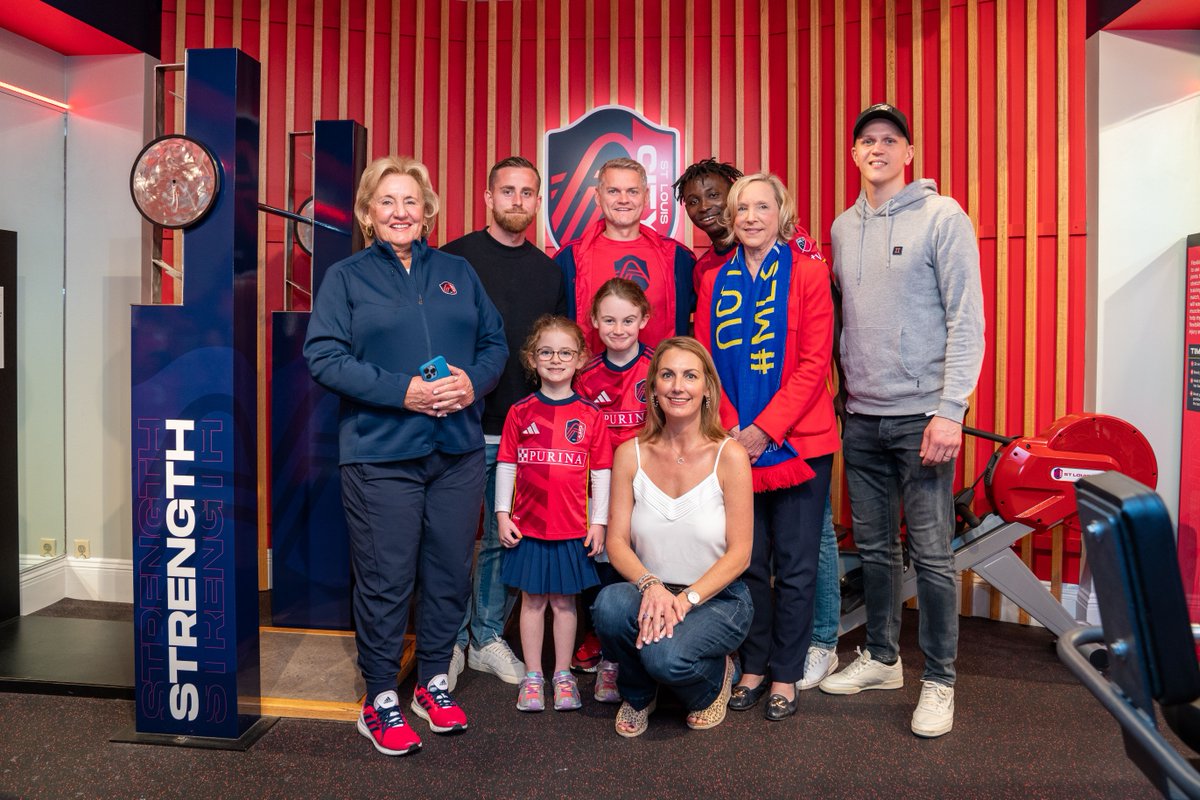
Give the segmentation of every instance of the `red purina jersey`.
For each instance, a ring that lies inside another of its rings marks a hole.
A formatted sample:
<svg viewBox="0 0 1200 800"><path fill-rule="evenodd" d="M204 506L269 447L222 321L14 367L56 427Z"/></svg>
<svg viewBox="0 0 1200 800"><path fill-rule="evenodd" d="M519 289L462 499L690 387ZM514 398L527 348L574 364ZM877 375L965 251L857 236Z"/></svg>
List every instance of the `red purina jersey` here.
<svg viewBox="0 0 1200 800"><path fill-rule="evenodd" d="M604 353L592 359L577 376L575 389L585 399L596 405L603 413L605 423L608 427L613 450L626 441L634 437L643 427L645 420L645 405L649 386L648 371L654 350L642 344L638 356L620 368L612 365Z"/></svg>
<svg viewBox="0 0 1200 800"><path fill-rule="evenodd" d="M588 494L590 470L612 469L612 452L608 431L599 408L575 395L560 401L549 400L539 392L529 396L513 405L506 418L498 453L498 461L517 465L511 517L522 535L545 540L562 540L585 537L588 532Z"/></svg>

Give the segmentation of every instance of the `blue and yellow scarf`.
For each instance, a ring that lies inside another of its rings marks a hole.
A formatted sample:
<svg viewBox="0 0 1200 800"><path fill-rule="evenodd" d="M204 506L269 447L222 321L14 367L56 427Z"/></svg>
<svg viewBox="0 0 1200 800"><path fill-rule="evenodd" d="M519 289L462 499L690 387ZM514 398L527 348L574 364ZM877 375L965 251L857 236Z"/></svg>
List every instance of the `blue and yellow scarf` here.
<svg viewBox="0 0 1200 800"><path fill-rule="evenodd" d="M781 385L788 327L788 300L793 257L789 246L777 242L762 263L756 275L752 276L745 262L744 249L740 244L731 258L719 269L714 282L711 313L712 329L710 348L725 393L737 411L740 426L744 428L753 422L779 390ZM785 441L782 445L770 444L755 464L755 468L774 466L797 456L795 449Z"/></svg>

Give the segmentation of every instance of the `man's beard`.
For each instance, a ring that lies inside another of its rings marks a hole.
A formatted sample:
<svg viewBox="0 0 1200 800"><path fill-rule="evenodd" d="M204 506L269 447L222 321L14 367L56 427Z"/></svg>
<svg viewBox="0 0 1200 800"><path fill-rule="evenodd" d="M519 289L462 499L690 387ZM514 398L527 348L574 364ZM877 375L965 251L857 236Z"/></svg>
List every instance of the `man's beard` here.
<svg viewBox="0 0 1200 800"><path fill-rule="evenodd" d="M504 212L493 210L493 216L496 223L499 227L508 232L514 234L518 234L524 232L532 223L536 213L524 211L516 211L516 210Z"/></svg>

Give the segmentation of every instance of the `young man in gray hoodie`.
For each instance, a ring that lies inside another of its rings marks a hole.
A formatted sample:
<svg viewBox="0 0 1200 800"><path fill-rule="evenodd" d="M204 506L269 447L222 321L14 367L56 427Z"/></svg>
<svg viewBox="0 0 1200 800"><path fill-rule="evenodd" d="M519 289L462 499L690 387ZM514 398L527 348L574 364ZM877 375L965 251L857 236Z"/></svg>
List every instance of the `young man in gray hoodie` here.
<svg viewBox="0 0 1200 800"><path fill-rule="evenodd" d="M914 151L905 115L886 103L864 109L855 122L851 156L862 175L862 191L854 205L839 216L832 226L833 270L841 296L840 364L844 375L845 404L843 450L855 541L862 560L867 644L855 661L819 684L823 692L852 695L866 689L900 689L904 683L898 644L901 615L900 511L903 506L910 557L918 575L919 642L925 657L922 691L910 727L917 736L936 737L952 730L958 615L951 542L954 526L952 483L962 439L962 420L980 371L984 349L984 319L978 248L972 223L955 200L939 195L933 180L904 181Z"/></svg>

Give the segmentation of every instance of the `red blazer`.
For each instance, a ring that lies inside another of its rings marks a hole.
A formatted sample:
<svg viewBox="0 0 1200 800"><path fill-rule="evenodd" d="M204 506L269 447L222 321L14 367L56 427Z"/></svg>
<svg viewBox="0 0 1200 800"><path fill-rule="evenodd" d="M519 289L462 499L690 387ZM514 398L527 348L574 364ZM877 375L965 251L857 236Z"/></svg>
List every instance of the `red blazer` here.
<svg viewBox="0 0 1200 800"><path fill-rule="evenodd" d="M787 440L804 460L838 451L841 443L830 389L834 322L830 271L815 243L801 230L791 243L793 264L788 296L788 338L784 349L783 376L779 391L753 422L777 444ZM754 491L764 491L797 485L812 476L812 471L795 459L771 467L753 468ZM711 310L713 285L719 269L709 269L701 276L694 322L695 337L711 351ZM738 424L737 412L722 389L721 398L721 420L728 429Z"/></svg>

